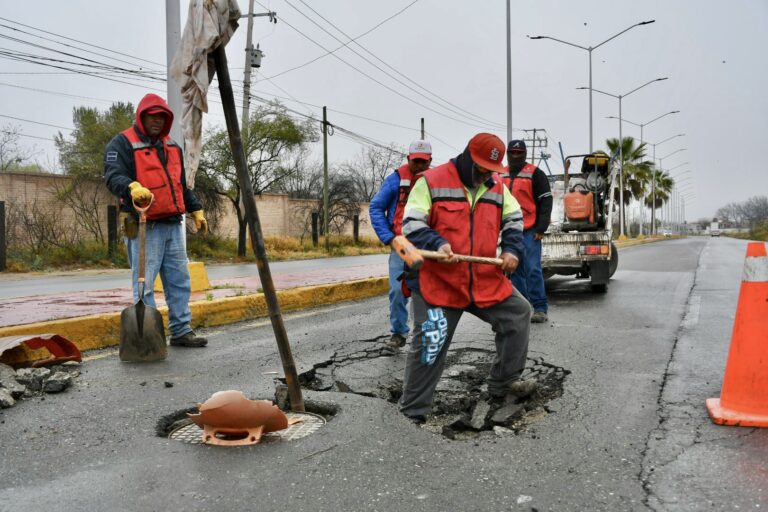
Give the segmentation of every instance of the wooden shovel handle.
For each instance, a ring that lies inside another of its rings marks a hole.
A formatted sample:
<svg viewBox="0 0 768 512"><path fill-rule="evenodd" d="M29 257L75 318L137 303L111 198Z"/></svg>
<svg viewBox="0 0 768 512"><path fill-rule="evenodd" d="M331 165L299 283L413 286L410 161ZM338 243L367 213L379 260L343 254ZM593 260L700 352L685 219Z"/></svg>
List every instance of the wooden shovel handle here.
<svg viewBox="0 0 768 512"><path fill-rule="evenodd" d="M139 258L138 277L138 282L139 300L143 300L145 285L145 256L146 234L146 213L154 201L154 195L152 194L149 201L145 206L141 207L132 199L133 206L139 214L139 241L138 254Z"/></svg>
<svg viewBox="0 0 768 512"><path fill-rule="evenodd" d="M489 264L498 266L502 266L503 260L499 258L483 257L478 256L462 255L454 255L462 262ZM424 258L438 260L443 260L449 258L446 254L438 251L418 250L418 251Z"/></svg>

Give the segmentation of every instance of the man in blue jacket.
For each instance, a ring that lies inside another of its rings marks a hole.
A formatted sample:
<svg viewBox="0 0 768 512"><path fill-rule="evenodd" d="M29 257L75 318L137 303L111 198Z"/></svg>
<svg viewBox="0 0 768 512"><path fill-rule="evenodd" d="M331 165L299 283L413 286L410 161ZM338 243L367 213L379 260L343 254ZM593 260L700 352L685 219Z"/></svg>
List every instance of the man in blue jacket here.
<svg viewBox="0 0 768 512"><path fill-rule="evenodd" d="M402 225L404 209L412 186L421 173L429 168L432 158L431 144L424 140L416 140L410 144L407 163L396 170L385 179L379 192L375 195L370 204L369 213L373 228L383 244L390 245L393 238L402 234ZM397 351L405 345L409 331L407 305L408 299L403 295L400 279L405 269L403 262L396 252L392 251L389 258L389 290L391 337L387 345L390 350Z"/></svg>

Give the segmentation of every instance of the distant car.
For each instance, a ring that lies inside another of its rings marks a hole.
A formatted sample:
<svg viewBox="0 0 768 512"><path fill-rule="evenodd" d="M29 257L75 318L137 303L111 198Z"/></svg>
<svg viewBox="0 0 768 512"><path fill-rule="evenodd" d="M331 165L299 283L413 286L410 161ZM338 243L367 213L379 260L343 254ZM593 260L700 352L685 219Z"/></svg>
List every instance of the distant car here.
<svg viewBox="0 0 768 512"><path fill-rule="evenodd" d="M671 231L667 230L664 230L662 234L663 234L664 237L671 237L672 235Z"/></svg>
<svg viewBox="0 0 768 512"><path fill-rule="evenodd" d="M716 229L714 230L712 230L710 234L711 234L712 237L719 237L720 235L720 230Z"/></svg>

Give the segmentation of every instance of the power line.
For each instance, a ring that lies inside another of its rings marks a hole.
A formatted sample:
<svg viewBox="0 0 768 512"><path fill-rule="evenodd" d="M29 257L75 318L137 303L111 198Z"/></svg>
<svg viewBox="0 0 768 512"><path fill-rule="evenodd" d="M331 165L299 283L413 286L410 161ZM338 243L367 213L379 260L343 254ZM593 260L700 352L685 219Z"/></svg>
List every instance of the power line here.
<svg viewBox="0 0 768 512"><path fill-rule="evenodd" d="M490 123L499 127L505 127L500 123L486 119L458 106L443 98L437 94L421 85L380 58L361 44L352 40L350 36L308 4L305 0L298 0L319 17L343 35L350 40L348 44L353 42L363 50L384 65L416 86L425 91L430 95L439 99L446 104L473 117L482 122ZM460 111L450 110L460 115ZM414 92L418 92L411 88ZM286 3L291 4L286 0Z"/></svg>
<svg viewBox="0 0 768 512"><path fill-rule="evenodd" d="M35 121L16 117L0 114L0 117L11 119L24 122L36 124L46 126L63 129L73 131L73 128L56 125Z"/></svg>
<svg viewBox="0 0 768 512"><path fill-rule="evenodd" d="M56 140L47 138L19 133L6 130L0 130L0 132L13 135L24 137L31 138L48 141L53 142Z"/></svg>
<svg viewBox="0 0 768 512"><path fill-rule="evenodd" d="M89 46L134 59L140 61L145 62L163 67L165 67L165 65L128 54L120 52L72 38L58 34L32 26L28 25L6 18L0 16L0 20L8 22L44 33Z"/></svg>
<svg viewBox="0 0 768 512"><path fill-rule="evenodd" d="M481 128L485 128L486 126L472 123L452 117L425 105L401 93L395 89L383 83L335 54L330 54L334 57L349 67L393 93L413 103L434 113L446 118L468 126L472 126ZM282 23L288 26L302 36L325 51L331 52L321 44L314 40L286 21L284 17L280 19ZM256 2L264 8L266 8L262 3Z"/></svg>
<svg viewBox="0 0 768 512"><path fill-rule="evenodd" d="M353 53L378 70L389 78L423 98L437 105L438 106L455 114L466 118L473 123L480 122L471 118L455 109L442 105L430 97L425 96L419 91L409 85L388 72L357 51L352 48L348 48ZM344 42L292 4L289 0L284 0L288 5L324 32L342 44ZM425 104L417 103L421 106L430 109ZM438 114L445 115L434 110L429 109ZM466 121L457 120L466 124ZM334 57L339 58L335 53ZM361 72L358 68L354 68ZM383 85L380 81L379 83Z"/></svg>
<svg viewBox="0 0 768 512"><path fill-rule="evenodd" d="M88 53L111 59L123 63L133 65L135 64L125 60L110 56L97 52L82 48L49 38L31 33L11 26L0 23L0 27L2 27L34 37L61 45L70 48L76 49Z"/></svg>
<svg viewBox="0 0 768 512"><path fill-rule="evenodd" d="M353 38L348 42L343 44L332 50L322 54L317 57L302 64L275 74L267 78L274 78L307 66L337 51L342 48L346 47L354 41L365 36L392 19L396 17L419 1L420 0L415 0L389 17L383 20L368 30Z"/></svg>

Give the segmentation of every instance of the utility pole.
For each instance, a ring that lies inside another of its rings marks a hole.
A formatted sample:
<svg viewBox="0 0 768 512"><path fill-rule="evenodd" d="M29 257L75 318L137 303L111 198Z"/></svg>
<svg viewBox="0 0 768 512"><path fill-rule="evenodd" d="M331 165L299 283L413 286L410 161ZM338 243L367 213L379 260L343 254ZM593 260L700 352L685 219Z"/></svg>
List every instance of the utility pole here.
<svg viewBox="0 0 768 512"><path fill-rule="evenodd" d="M254 5L254 0L249 0L249 9L248 14L240 17L248 17L247 26L244 72L242 109L241 124L242 139L247 143L249 137L247 133L249 120L251 71L253 67L260 67L263 54L259 48L254 51L252 44L252 39L253 17L269 17L270 22L277 23L276 12L270 11L270 12L255 14L253 13Z"/></svg>
<svg viewBox="0 0 768 512"><path fill-rule="evenodd" d="M421 139L424 140L425 140L425 121L423 117L421 119Z"/></svg>
<svg viewBox="0 0 768 512"><path fill-rule="evenodd" d="M328 132L327 111L326 106L323 106L323 170L324 174L323 193L323 204L324 214L323 223L325 238L325 244L326 252L330 253L329 222L329 188L328 165L328 149L327 142Z"/></svg>
<svg viewBox="0 0 768 512"><path fill-rule="evenodd" d="M246 40L244 71L243 89L241 126L242 138L247 145L248 137L248 124L250 101L251 68L252 50L252 39L253 17L254 0L249 0L249 5L247 25Z"/></svg>
<svg viewBox="0 0 768 512"><path fill-rule="evenodd" d="M170 134L171 138L183 147L182 114L182 98L180 85L172 78L170 70L172 61L177 49L180 39L180 9L179 0L165 0L166 12L166 47L167 69L167 101L170 108L174 115L175 121L172 126Z"/></svg>

